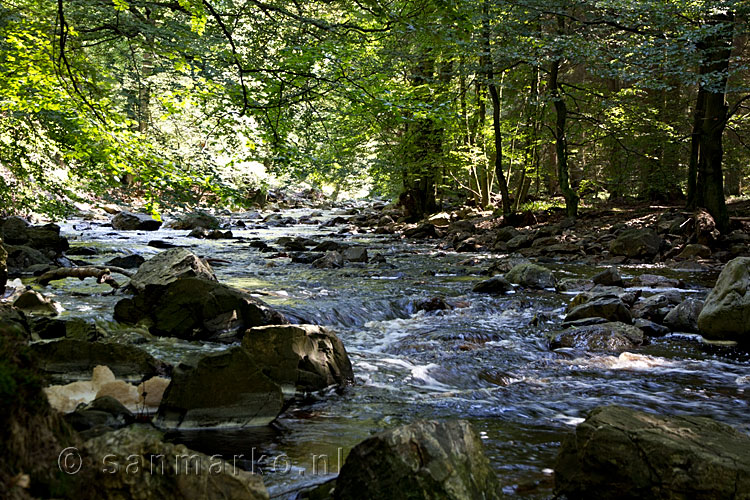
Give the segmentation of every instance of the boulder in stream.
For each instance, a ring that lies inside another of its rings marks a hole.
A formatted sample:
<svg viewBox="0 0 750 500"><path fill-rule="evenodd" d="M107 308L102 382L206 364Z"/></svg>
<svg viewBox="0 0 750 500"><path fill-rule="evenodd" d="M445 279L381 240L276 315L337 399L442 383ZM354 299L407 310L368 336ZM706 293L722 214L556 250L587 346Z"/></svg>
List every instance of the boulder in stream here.
<svg viewBox="0 0 750 500"><path fill-rule="evenodd" d="M203 211L195 211L181 215L178 219L177 219L167 224L167 227L178 230L192 230L200 228L209 230L212 229L218 229L220 226L220 220L214 216Z"/></svg>
<svg viewBox="0 0 750 500"><path fill-rule="evenodd" d="M750 498L750 437L729 426L708 418L683 416L663 416L618 406L606 406L595 409L563 443L555 464L555 493L573 499L625 499L658 498L731 499Z"/></svg>
<svg viewBox="0 0 750 500"><path fill-rule="evenodd" d="M123 211L113 217L111 222L114 229L119 230L132 230L153 231L157 230L161 227L162 222L153 218L151 215L145 214L140 214L124 211Z"/></svg>
<svg viewBox="0 0 750 500"><path fill-rule="evenodd" d="M97 497L117 499L121 498L144 499L156 498L168 500L223 500L230 499L267 500L269 496L260 476L241 469L233 462L226 462L217 456L210 456L188 449L183 445L164 442L161 432L149 427L136 425L105 434L86 441L85 450L95 465Z"/></svg>
<svg viewBox="0 0 750 500"><path fill-rule="evenodd" d="M368 499L402 498L415 499L446 499L457 500L484 499L489 500L499 498L499 487L496 476L484 454L481 439L467 421L458 420L449 422L420 421L385 431L375 435L358 444L349 454L336 482L333 498L340 500L355 498Z"/></svg>
<svg viewBox="0 0 750 500"><path fill-rule="evenodd" d="M664 317L664 325L668 327L673 331L677 332L698 333L698 319L703 306L703 301L692 298L688 298L673 309Z"/></svg>
<svg viewBox="0 0 750 500"><path fill-rule="evenodd" d="M13 304L15 308L29 315L39 315L54 316L60 313L63 308L58 303L44 296L40 293L32 290L27 290L20 295L16 299Z"/></svg>
<svg viewBox="0 0 750 500"><path fill-rule="evenodd" d="M594 275L592 279L594 283L598 285L608 286L612 286L623 287L623 280L621 276L617 267L612 266Z"/></svg>
<svg viewBox="0 0 750 500"><path fill-rule="evenodd" d="M246 292L217 282L199 278L182 278L163 286L150 285L141 293L132 298L123 299L115 305L115 319L122 322L132 324L144 321L149 325L150 332L155 335L175 337L190 340L234 341L248 328L276 324L284 324L288 322L283 316L258 299Z"/></svg>
<svg viewBox="0 0 750 500"><path fill-rule="evenodd" d="M202 279L216 281L216 278L210 265L185 248L174 248L159 253L141 265L136 273L130 280L130 286L138 292L143 292L148 285L164 286L177 280L183 278L197 277Z"/></svg>
<svg viewBox="0 0 750 500"><path fill-rule="evenodd" d="M655 256L659 251L662 243L662 239L656 232L651 229L634 229L626 229L620 232L610 245L609 250L612 255L620 255L632 258L643 257L649 258Z"/></svg>
<svg viewBox="0 0 750 500"><path fill-rule="evenodd" d="M554 288L556 284L556 279L550 270L542 266L531 263L522 263L515 266L506 273L505 277L509 282L517 284L527 288L543 289L550 288Z"/></svg>
<svg viewBox="0 0 750 500"><path fill-rule="evenodd" d="M587 318L598 317L611 321L627 323L632 323L632 316L629 310L625 304L619 297L612 295L603 295L594 297L590 300L572 308L565 317L565 321L569 322Z"/></svg>
<svg viewBox="0 0 750 500"><path fill-rule="evenodd" d="M343 386L354 382L352 366L343 344L337 336L325 328L315 325L274 325L251 328L245 332L242 345L261 369L261 371L273 381L285 388L294 388L304 391L320 390L332 385Z"/></svg>
<svg viewBox="0 0 750 500"><path fill-rule="evenodd" d="M554 349L563 348L569 348L584 349L590 351L621 351L636 348L644 343L644 334L638 327L619 322L602 323L570 328L553 335L550 342L550 348Z"/></svg>
<svg viewBox="0 0 750 500"><path fill-rule="evenodd" d="M732 340L744 342L750 341L750 257L739 257L728 262L722 271L713 289L707 297L698 319L698 325L700 332L705 338L720 340Z"/></svg>
<svg viewBox="0 0 750 500"><path fill-rule="evenodd" d="M170 385L166 389L159 408L156 423L159 427L184 429L259 426L266 425L276 419L283 407L284 399L280 386L269 379L246 351L240 347L234 347L226 351L205 356L193 365L181 364L175 367Z"/></svg>
<svg viewBox="0 0 750 500"><path fill-rule="evenodd" d="M478 283L473 287L472 291L476 293L499 294L505 293L511 291L513 288L512 284L502 276L495 276L487 280Z"/></svg>

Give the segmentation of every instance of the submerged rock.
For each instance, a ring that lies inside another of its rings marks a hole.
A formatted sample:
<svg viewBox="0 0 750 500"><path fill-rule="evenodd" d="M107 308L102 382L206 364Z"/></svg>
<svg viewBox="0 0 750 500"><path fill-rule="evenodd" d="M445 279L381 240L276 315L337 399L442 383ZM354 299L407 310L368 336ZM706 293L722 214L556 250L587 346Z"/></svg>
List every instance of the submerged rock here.
<svg viewBox="0 0 750 500"><path fill-rule="evenodd" d="M528 288L544 289L547 288L554 288L556 284L556 279L550 270L542 266L530 263L522 263L513 267L505 276L508 281L522 286Z"/></svg>
<svg viewBox="0 0 750 500"><path fill-rule="evenodd" d="M336 335L322 327L314 325L275 325L252 328L246 331L242 345L267 377L283 387L290 387L305 391L320 390L332 385L342 386L355 382L350 360L342 342Z"/></svg>
<svg viewBox="0 0 750 500"><path fill-rule="evenodd" d="M620 255L633 258L638 257L653 257L658 253L662 243L662 238L654 231L650 229L638 229L634 228L624 230L617 235L616 239L611 242L609 250L612 255Z"/></svg>
<svg viewBox="0 0 750 500"><path fill-rule="evenodd" d="M634 326L619 322L610 322L571 328L553 335L549 347L553 349L564 348L575 348L593 351L620 351L634 348L644 344L644 332Z"/></svg>
<svg viewBox="0 0 750 500"><path fill-rule="evenodd" d="M209 264L185 248L174 248L159 253L141 265L136 273L130 280L130 286L138 292L142 292L149 285L165 286L179 279L195 277L215 281L217 280Z"/></svg>
<svg viewBox="0 0 750 500"><path fill-rule="evenodd" d="M114 229L119 230L134 230L153 231L157 230L161 227L162 222L155 219L151 216L146 214L139 214L123 211L113 217L111 222Z"/></svg>
<svg viewBox="0 0 750 500"><path fill-rule="evenodd" d="M462 500L499 498L499 488L496 476L483 452L481 440L468 422L459 420L447 422L421 421L382 432L365 440L352 449L339 475L334 492L334 499L341 500L356 498L367 499L402 498L417 499L443 499Z"/></svg>
<svg viewBox="0 0 750 500"><path fill-rule="evenodd" d="M595 408L584 422L577 426L575 433L566 438L558 455L555 467L555 493L569 498L588 499L692 498L701 499L725 498L729 499L750 498L750 437L728 426L707 418L682 416L662 416L617 406Z"/></svg>
<svg viewBox="0 0 750 500"><path fill-rule="evenodd" d="M96 489L100 498L126 498L139 499L156 498L168 500L221 500L232 499L267 500L269 496L260 476L238 468L236 463L226 462L217 456L208 456L188 449L183 445L163 442L161 433L151 428L143 426L131 426L88 440L85 444L86 451L96 465Z"/></svg>
<svg viewBox="0 0 750 500"><path fill-rule="evenodd" d="M198 278L183 278L172 282L165 286L147 286L144 292L132 298L121 299L115 306L115 320L131 324L146 321L152 334L160 336L169 336L192 340L234 341L248 328L273 324L283 324L288 322L282 315L248 293L217 282Z"/></svg>
<svg viewBox="0 0 750 500"><path fill-rule="evenodd" d="M264 375L259 367L242 347L235 347L226 351L205 356L194 365L179 364L174 370L171 384L167 387L160 405L156 422L159 427L188 429L195 428L241 427L266 425L276 419L283 407L284 399L280 386Z"/></svg>
<svg viewBox="0 0 750 500"><path fill-rule="evenodd" d="M750 257L737 257L725 265L714 287L707 297L698 319L698 325L701 334L708 339L731 340L746 342L750 340Z"/></svg>

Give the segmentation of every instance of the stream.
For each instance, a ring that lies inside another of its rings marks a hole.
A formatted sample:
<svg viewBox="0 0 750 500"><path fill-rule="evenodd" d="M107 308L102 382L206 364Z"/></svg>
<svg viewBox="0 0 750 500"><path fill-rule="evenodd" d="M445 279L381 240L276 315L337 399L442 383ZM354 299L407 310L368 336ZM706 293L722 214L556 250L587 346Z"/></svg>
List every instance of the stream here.
<svg viewBox="0 0 750 500"><path fill-rule="evenodd" d="M100 265L114 256L137 253L147 258L160 251L146 245L155 238L186 247L198 255L230 262L213 266L219 281L249 290L296 322L326 325L342 339L353 365L357 384L340 392L312 396L288 409L269 429L187 432L168 436L206 454L243 455L243 466L263 469L265 482L273 498L294 498L295 490L333 476L350 448L376 431L420 419L468 419L483 439L485 450L508 497L547 498L552 494L554 461L562 439L594 406L618 404L659 412L707 416L749 432L750 359L732 349L706 345L695 335L671 334L633 352L617 355L566 350L550 351L545 333L558 330L572 294L517 290L501 297L471 293L472 286L487 277L478 273L499 255L442 252L431 241L407 242L390 235L337 233L343 226L324 228L314 225L263 228L261 219L249 220L237 213L232 220L245 219L246 229L233 228L234 240L200 240L187 237L188 231L121 232L92 221L70 220L61 226L72 244L98 248L99 256L74 258ZM387 263L351 264L341 269L319 269L284 258L273 259L248 244L258 238L271 245L281 236L303 236L318 241L331 240L366 245L370 258L381 253ZM127 342L139 337L136 331L112 321L113 308L120 295L102 295L109 288L92 281L68 280L53 282L44 292L66 307L61 316L92 318L117 341ZM156 357L175 363L229 346L161 338L140 345ZM717 274L701 272L668 272L686 283L683 296L704 297ZM543 263L559 277L589 277L602 269L573 264ZM440 296L459 308L431 312L417 311L418 302ZM624 277L645 272L663 274L667 269L621 266ZM284 210L283 215L296 218L312 213L309 209ZM324 211L318 222L340 214L335 211ZM481 261L473 266L461 263L471 257ZM327 472L323 460L313 456L327 455Z"/></svg>

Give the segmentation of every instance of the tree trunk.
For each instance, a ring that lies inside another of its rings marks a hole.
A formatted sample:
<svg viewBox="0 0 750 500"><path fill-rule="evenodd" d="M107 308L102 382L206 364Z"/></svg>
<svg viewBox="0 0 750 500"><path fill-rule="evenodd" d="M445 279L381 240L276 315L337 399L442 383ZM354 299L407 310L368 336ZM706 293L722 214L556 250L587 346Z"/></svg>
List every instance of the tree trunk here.
<svg viewBox="0 0 750 500"><path fill-rule="evenodd" d="M569 180L569 173L567 161L568 157L566 133L567 107L564 98L560 92L560 88L558 79L559 75L560 59L554 59L551 65L549 84L556 113L555 134L555 148L557 159L557 173L559 186L566 203L566 212L568 217L577 217L578 204L579 198L575 190L571 188Z"/></svg>

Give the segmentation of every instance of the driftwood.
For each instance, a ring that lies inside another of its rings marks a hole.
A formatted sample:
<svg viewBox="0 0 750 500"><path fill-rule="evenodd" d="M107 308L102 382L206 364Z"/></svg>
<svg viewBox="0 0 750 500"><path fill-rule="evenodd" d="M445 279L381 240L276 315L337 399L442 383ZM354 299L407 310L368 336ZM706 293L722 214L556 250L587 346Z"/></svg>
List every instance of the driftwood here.
<svg viewBox="0 0 750 500"><path fill-rule="evenodd" d="M66 268L59 268L48 271L39 277L37 281L40 285L45 286L52 281L68 278L77 278L80 280L91 277L96 278L97 283L105 283L115 289L119 288L119 284L114 279L111 275L111 272L116 272L129 276L133 274L119 268L110 268L99 266L87 266L89 267Z"/></svg>

